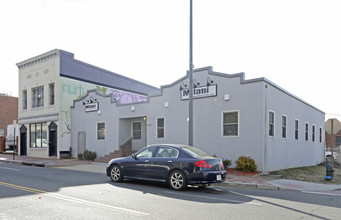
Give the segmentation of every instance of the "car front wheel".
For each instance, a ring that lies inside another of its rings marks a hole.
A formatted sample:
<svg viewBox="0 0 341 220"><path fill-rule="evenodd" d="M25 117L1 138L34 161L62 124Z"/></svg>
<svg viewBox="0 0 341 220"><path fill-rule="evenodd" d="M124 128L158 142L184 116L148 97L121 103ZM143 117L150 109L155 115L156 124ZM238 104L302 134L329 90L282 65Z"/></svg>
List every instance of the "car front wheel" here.
<svg viewBox="0 0 341 220"><path fill-rule="evenodd" d="M168 182L171 189L176 190L178 191L183 190L187 187L187 182L185 174L181 171L179 170L175 170L174 172L173 170L169 176L169 178Z"/></svg>
<svg viewBox="0 0 341 220"><path fill-rule="evenodd" d="M121 167L117 165L113 165L111 168L110 173L110 177L113 182L121 182L123 180L123 176Z"/></svg>

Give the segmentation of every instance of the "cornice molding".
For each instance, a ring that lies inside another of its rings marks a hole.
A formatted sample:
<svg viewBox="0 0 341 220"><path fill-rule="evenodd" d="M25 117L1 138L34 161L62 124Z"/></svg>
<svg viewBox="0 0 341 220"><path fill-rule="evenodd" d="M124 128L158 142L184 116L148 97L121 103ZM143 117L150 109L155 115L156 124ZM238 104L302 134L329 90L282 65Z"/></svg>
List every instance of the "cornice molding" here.
<svg viewBox="0 0 341 220"><path fill-rule="evenodd" d="M55 50L52 50L43 54L33 57L21 62L17 63L16 65L19 69L23 69L25 68L34 66L36 64L48 61L55 58L59 56L60 52L61 51L57 49L53 49Z"/></svg>

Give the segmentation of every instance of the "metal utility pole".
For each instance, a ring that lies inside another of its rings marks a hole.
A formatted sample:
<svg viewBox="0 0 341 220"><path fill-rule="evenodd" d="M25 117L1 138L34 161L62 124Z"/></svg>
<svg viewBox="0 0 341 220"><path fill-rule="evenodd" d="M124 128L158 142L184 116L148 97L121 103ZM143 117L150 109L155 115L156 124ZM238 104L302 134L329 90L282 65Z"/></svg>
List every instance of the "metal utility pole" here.
<svg viewBox="0 0 341 220"><path fill-rule="evenodd" d="M13 142L14 140L13 153L13 160L15 160L16 145L16 120L13 121L14 131L14 139Z"/></svg>
<svg viewBox="0 0 341 220"><path fill-rule="evenodd" d="M334 143L334 121L335 120L331 119L331 156L332 168L334 165L334 149L333 151Z"/></svg>
<svg viewBox="0 0 341 220"><path fill-rule="evenodd" d="M192 29L193 29L192 25L193 21L192 16L192 0L190 0L190 38L189 47L190 45L189 52L190 52L189 57L189 81L189 125L189 140L188 145L193 146L193 36Z"/></svg>

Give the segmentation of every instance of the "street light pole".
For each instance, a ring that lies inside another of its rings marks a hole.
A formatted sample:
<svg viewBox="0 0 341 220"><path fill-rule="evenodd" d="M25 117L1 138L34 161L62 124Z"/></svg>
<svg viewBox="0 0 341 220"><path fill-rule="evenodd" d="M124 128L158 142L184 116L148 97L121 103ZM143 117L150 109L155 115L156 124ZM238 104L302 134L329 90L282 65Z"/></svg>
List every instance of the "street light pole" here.
<svg viewBox="0 0 341 220"><path fill-rule="evenodd" d="M13 121L14 131L14 139L13 154L13 160L15 160L15 156L16 146L16 120Z"/></svg>
<svg viewBox="0 0 341 220"><path fill-rule="evenodd" d="M192 0L190 0L190 42L189 46L190 46L189 50L190 54L189 62L189 138L188 142L189 146L193 146L193 35L192 31L193 27L192 22L193 22L192 15Z"/></svg>

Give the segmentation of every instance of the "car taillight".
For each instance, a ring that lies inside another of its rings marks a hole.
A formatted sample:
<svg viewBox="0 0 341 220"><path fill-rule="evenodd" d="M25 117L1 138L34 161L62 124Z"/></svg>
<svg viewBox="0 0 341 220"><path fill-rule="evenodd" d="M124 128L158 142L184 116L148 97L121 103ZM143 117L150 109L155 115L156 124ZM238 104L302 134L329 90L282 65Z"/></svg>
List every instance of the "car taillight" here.
<svg viewBox="0 0 341 220"><path fill-rule="evenodd" d="M212 165L208 164L206 161L207 160L199 160L201 161L197 161L194 163L196 167L208 168L212 168Z"/></svg>

